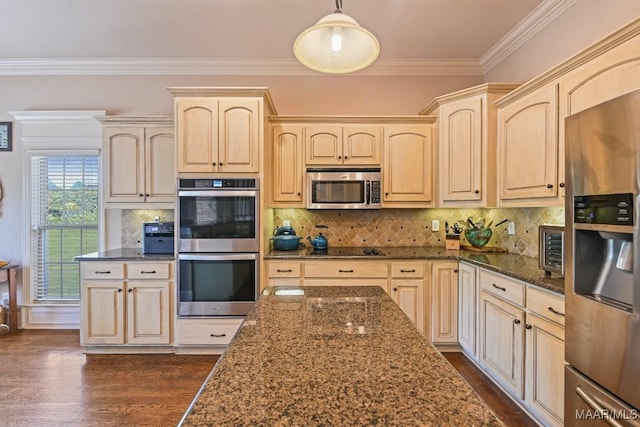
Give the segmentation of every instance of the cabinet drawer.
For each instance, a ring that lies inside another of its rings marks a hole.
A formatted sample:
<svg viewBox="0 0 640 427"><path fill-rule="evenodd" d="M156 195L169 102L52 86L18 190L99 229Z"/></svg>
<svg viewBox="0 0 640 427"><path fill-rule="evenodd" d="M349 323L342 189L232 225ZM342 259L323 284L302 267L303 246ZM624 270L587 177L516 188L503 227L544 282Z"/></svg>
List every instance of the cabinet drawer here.
<svg viewBox="0 0 640 427"><path fill-rule="evenodd" d="M525 305L525 285L512 279L510 279L505 276L483 270L480 271L480 283L481 289L506 300L518 305L523 306Z"/></svg>
<svg viewBox="0 0 640 427"><path fill-rule="evenodd" d="M90 279L96 280L103 279L123 279L125 276L125 272L124 263L120 262L81 262L81 275L83 280Z"/></svg>
<svg viewBox="0 0 640 427"><path fill-rule="evenodd" d="M297 278L301 277L301 273L300 262L282 261L275 261L277 262L270 261L268 264L268 276L271 277Z"/></svg>
<svg viewBox="0 0 640 427"><path fill-rule="evenodd" d="M396 278L420 278L424 277L424 262L409 262L395 261L391 263L391 277Z"/></svg>
<svg viewBox="0 0 640 427"><path fill-rule="evenodd" d="M176 323L177 335L176 341L178 345L207 345L224 346L228 345L244 320L243 317L238 319L177 319Z"/></svg>
<svg viewBox="0 0 640 427"><path fill-rule="evenodd" d="M341 262L309 262L305 263L305 272L304 276L308 278L386 278L388 275L388 262Z"/></svg>
<svg viewBox="0 0 640 427"><path fill-rule="evenodd" d="M170 279L170 263L144 262L140 262L138 263L127 263L127 277L130 279Z"/></svg>
<svg viewBox="0 0 640 427"><path fill-rule="evenodd" d="M527 309L543 318L562 325L565 325L565 303L564 298L550 294L550 293L530 286L527 290Z"/></svg>

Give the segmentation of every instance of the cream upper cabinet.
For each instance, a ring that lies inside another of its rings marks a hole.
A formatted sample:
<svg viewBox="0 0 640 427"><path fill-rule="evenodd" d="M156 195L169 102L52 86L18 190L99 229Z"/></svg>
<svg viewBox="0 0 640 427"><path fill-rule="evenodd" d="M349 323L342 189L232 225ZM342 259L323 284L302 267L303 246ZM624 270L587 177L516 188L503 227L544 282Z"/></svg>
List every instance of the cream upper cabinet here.
<svg viewBox="0 0 640 427"><path fill-rule="evenodd" d="M562 205L564 201L558 189L564 187L564 181L559 181L560 151L558 140L558 85L553 83L532 92L498 108L498 174L499 206L539 206Z"/></svg>
<svg viewBox="0 0 640 427"><path fill-rule="evenodd" d="M305 164L314 166L367 165L375 166L380 165L381 157L381 127L373 125L350 125L328 124L305 125Z"/></svg>
<svg viewBox="0 0 640 427"><path fill-rule="evenodd" d="M438 190L438 207L486 207L497 206L496 176L495 171L496 167L497 123L495 101L519 86L518 85L490 83L477 86L437 98L420 113L427 115L437 115L438 155L438 170L436 186Z"/></svg>
<svg viewBox="0 0 640 427"><path fill-rule="evenodd" d="M458 340L461 347L465 354L475 360L477 360L477 341L478 335L476 332L478 324L478 267L462 262L459 263L458 282Z"/></svg>
<svg viewBox="0 0 640 427"><path fill-rule="evenodd" d="M304 179L303 153L302 126L283 124L273 126L272 149L273 158L272 181L272 207L287 207L291 208L300 207L304 207L303 191Z"/></svg>
<svg viewBox="0 0 640 427"><path fill-rule="evenodd" d="M433 207L433 175L434 155L433 126L429 124L423 125L419 124L405 125L385 125L383 139L383 160L382 173L383 177L382 206L387 208L398 207Z"/></svg>
<svg viewBox="0 0 640 427"><path fill-rule="evenodd" d="M177 162L177 173L250 172L258 172L262 127L260 101L256 98L208 98L176 98L176 134L178 139Z"/></svg>
<svg viewBox="0 0 640 427"><path fill-rule="evenodd" d="M155 125L142 118L104 117L100 119L105 123L103 134L104 162L103 176L104 184L104 201L107 206L116 204L147 203L171 204L175 203L175 178L173 173L166 173L175 169L175 147L173 130L168 119Z"/></svg>
<svg viewBox="0 0 640 427"><path fill-rule="evenodd" d="M431 280L430 284L431 306L431 341L434 343L448 343L453 344L458 342L458 262L452 261L433 261L431 264Z"/></svg>

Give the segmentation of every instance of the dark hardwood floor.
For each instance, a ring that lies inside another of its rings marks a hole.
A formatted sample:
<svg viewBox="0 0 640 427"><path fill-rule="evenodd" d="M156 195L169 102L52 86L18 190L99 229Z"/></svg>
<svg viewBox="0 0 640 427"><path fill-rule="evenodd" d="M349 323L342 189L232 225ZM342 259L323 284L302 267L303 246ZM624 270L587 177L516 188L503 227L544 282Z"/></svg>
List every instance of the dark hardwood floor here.
<svg viewBox="0 0 640 427"><path fill-rule="evenodd" d="M171 355L85 355L79 345L78 331L62 330L21 330L0 336L0 426L173 426L177 424L217 360L217 356ZM446 353L446 357L485 400L507 426L532 426L536 425L470 362L459 353Z"/></svg>

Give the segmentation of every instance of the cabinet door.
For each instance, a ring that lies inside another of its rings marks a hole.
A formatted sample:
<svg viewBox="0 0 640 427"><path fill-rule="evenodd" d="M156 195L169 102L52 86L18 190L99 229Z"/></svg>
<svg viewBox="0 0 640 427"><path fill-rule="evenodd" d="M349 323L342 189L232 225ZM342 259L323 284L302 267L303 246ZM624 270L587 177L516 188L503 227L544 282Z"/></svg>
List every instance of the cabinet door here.
<svg viewBox="0 0 640 427"><path fill-rule="evenodd" d="M458 343L458 280L457 276L458 270L458 263L448 261L432 262L431 287L430 288L431 298L431 340L435 343Z"/></svg>
<svg viewBox="0 0 640 427"><path fill-rule="evenodd" d="M558 197L558 161L559 157L557 84L549 84L501 108L498 113L499 126L498 133L499 157L499 169L498 173L500 204L506 206L564 204Z"/></svg>
<svg viewBox="0 0 640 427"><path fill-rule="evenodd" d="M482 98L478 96L471 98L445 104L440 107L439 119L439 147L440 159L439 185L441 201L480 201L483 197L482 169L483 149L482 131L483 132Z"/></svg>
<svg viewBox="0 0 640 427"><path fill-rule="evenodd" d="M306 165L341 165L343 160L342 127L337 125L315 125L305 127L305 161Z"/></svg>
<svg viewBox="0 0 640 427"><path fill-rule="evenodd" d="M124 281L120 280L110 281L112 280L98 281L88 280L82 282L81 315L81 345L120 344L125 344Z"/></svg>
<svg viewBox="0 0 640 427"><path fill-rule="evenodd" d="M383 194L382 201L383 207L427 207L432 205L433 183L433 159L434 147L432 135L432 127L428 125L393 125L384 127L383 152Z"/></svg>
<svg viewBox="0 0 640 427"><path fill-rule="evenodd" d="M273 127L273 180L272 207L280 206L279 203L286 207L303 207L303 179L304 175L303 162L303 150L302 127L293 125L278 125Z"/></svg>
<svg viewBox="0 0 640 427"><path fill-rule="evenodd" d="M526 334L526 380L525 401L530 410L539 418L545 421L546 425L563 426L564 413L564 328L546 321L530 313L527 317Z"/></svg>
<svg viewBox="0 0 640 427"><path fill-rule="evenodd" d="M346 165L367 165L378 166L381 162L381 128L377 126L365 126L353 125L351 126L344 126L343 131L343 163Z"/></svg>
<svg viewBox="0 0 640 427"><path fill-rule="evenodd" d="M480 312L481 324L480 353L479 357L481 366L510 393L518 399L523 400L524 396L523 382L524 376L524 311L481 290L480 297Z"/></svg>
<svg viewBox="0 0 640 427"><path fill-rule="evenodd" d="M209 173L218 171L218 100L214 98L185 98L176 100L176 115L177 171L186 173L193 172L202 172Z"/></svg>
<svg viewBox="0 0 640 427"><path fill-rule="evenodd" d="M477 336L476 332L477 322L477 312L478 290L477 280L478 268L461 262L459 263L458 284L458 318L459 322L458 329L458 340L464 352L475 360L477 360Z"/></svg>
<svg viewBox="0 0 640 427"><path fill-rule="evenodd" d="M105 161L104 175L105 189L105 202L143 202L145 193L144 148L144 128L114 128L106 127L103 134Z"/></svg>
<svg viewBox="0 0 640 427"><path fill-rule="evenodd" d="M219 168L219 172L258 172L260 164L259 157L262 127L260 109L260 101L255 98L219 98L219 105Z"/></svg>
<svg viewBox="0 0 640 427"><path fill-rule="evenodd" d="M170 283L166 281L129 281L127 288L127 344L170 344L171 307L170 296Z"/></svg>
<svg viewBox="0 0 640 427"><path fill-rule="evenodd" d="M392 298L417 327L420 332L424 333L424 280L409 279L405 280L399 279L393 279L391 282L391 294Z"/></svg>
<svg viewBox="0 0 640 427"><path fill-rule="evenodd" d="M145 202L170 203L174 203L176 182L174 173L168 171L175 171L175 148L173 130L172 128L146 128L145 133L145 181L146 185L145 198Z"/></svg>

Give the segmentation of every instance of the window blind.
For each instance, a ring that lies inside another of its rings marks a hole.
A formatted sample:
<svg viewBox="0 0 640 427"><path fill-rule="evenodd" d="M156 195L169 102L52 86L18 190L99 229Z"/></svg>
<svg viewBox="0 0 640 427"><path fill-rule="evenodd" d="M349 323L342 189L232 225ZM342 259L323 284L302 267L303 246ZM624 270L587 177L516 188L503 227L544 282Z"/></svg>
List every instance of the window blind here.
<svg viewBox="0 0 640 427"><path fill-rule="evenodd" d="M98 200L99 196L98 173L98 156L48 155L33 155L31 159L31 198L32 297L33 301L78 301L80 280L78 263L73 261L73 257L85 253L98 251Z"/></svg>

